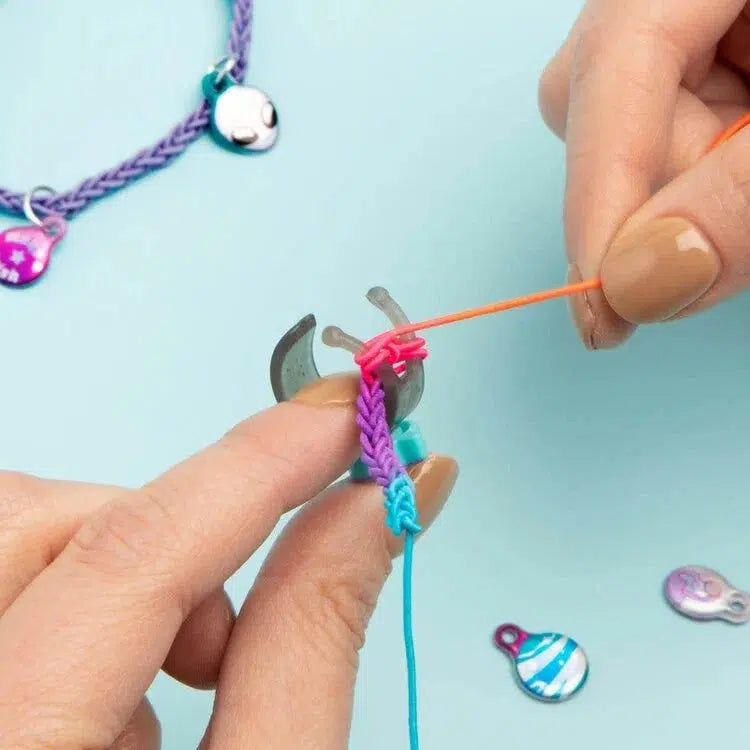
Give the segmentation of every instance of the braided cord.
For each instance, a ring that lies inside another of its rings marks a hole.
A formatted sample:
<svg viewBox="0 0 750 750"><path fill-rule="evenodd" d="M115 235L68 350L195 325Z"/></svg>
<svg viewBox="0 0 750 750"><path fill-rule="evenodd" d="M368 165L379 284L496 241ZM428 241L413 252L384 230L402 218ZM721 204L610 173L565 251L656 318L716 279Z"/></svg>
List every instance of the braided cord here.
<svg viewBox="0 0 750 750"><path fill-rule="evenodd" d="M418 750L419 746L417 714L417 695L416 664L412 620L412 583L413 553L415 536L421 531L415 501L415 489L412 481L395 452L386 414L383 385L376 373L369 372L363 368L357 407L357 423L359 427L363 462L368 468L370 476L383 488L386 512L386 524L395 536L405 535L403 578L403 629L407 671L409 734L411 750Z"/></svg>
<svg viewBox="0 0 750 750"><path fill-rule="evenodd" d="M112 168L87 179L69 191L33 200L33 209L41 216L56 215L69 219L81 212L93 203L129 185L147 174L164 168L185 151L189 145L205 133L210 124L210 107L205 99L201 104L159 141ZM227 55L236 62L232 70L232 77L240 83L244 80L248 66L248 51L251 38L253 0L234 0ZM0 209L11 214L24 216L23 203L26 193L0 188Z"/></svg>

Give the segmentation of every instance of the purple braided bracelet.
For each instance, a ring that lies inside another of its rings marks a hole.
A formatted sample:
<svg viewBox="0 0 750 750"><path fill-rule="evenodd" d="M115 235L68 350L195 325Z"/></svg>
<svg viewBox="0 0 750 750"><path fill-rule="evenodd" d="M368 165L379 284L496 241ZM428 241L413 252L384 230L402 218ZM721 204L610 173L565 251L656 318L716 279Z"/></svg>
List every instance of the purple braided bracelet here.
<svg viewBox="0 0 750 750"><path fill-rule="evenodd" d="M147 174L165 167L186 150L190 144L206 132L210 125L210 106L205 100L162 139L129 159L110 169L88 179L69 191L46 197L35 198L32 202L33 210L41 216L57 215L69 220L93 203L125 187ZM251 37L253 0L234 0L227 58L234 61L231 77L238 82L243 82L248 66L247 53ZM0 209L14 215L24 216L24 199L27 193L0 188Z"/></svg>

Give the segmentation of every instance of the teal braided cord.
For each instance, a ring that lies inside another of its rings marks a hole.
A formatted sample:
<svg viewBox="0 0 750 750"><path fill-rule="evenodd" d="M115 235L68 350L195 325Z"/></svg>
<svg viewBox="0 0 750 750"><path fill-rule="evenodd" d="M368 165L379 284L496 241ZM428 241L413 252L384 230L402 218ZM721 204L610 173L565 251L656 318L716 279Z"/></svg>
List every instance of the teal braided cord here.
<svg viewBox="0 0 750 750"><path fill-rule="evenodd" d="M419 533L421 529L417 521L417 511L415 503L414 486L409 476L405 473L398 473L388 487L384 489L386 514L386 524L395 536L400 536L403 531L413 534Z"/></svg>
<svg viewBox="0 0 750 750"><path fill-rule="evenodd" d="M358 412L357 423L360 428L360 440L362 448L362 461L368 468L370 476L382 487L385 499L386 524L395 536L405 535L403 578L403 633L406 658L408 697L408 711L410 750L419 750L416 665L412 617L412 592L414 537L421 531L415 501L415 491L414 484L396 455L386 415L382 382L375 376L368 377L363 374L360 385L360 395L357 402Z"/></svg>

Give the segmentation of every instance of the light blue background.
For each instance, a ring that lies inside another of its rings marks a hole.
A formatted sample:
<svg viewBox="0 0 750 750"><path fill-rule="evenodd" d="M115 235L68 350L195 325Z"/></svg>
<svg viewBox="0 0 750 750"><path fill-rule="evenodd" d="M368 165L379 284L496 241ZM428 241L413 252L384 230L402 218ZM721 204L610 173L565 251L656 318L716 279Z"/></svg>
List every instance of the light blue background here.
<svg viewBox="0 0 750 750"><path fill-rule="evenodd" d="M380 330L382 319L362 300L367 287L382 282L416 319L558 284L564 276L560 207L564 178L562 148L542 125L536 109L537 75L577 14L574 0L482 0L258 1L251 76L278 104L283 132L276 150L258 159L227 154L205 138L171 168L106 201L75 221L46 281L32 290L1 294L3 397L0 464L44 475L137 485L221 434L228 426L272 401L266 370L278 335L308 311L364 337ZM423 746L427 750L465 748L602 748L703 747L725 732L742 743L750 646L748 629L683 622L660 599L661 578L675 565L701 561L750 588L747 452L748 299L741 299L692 321L642 331L617 353L585 353L574 336L562 301L432 333L426 396L417 416L433 449L456 455L463 473L451 504L418 550L415 589ZM0 140L1 182L22 189L42 182L64 188L158 138L196 102L200 76L222 50L227 26L226 3L215 0L48 1L6 0L0 4L4 104ZM355 750L406 747L398 577L386 588L364 651L351 746ZM516 689L506 659L488 644L493 626L509 618L532 630L563 629L584 644L592 663L591 681L577 700L558 708L534 703ZM197 743L210 707L210 695L194 693L160 676L152 692L169 748L181 750ZM229 584L239 603L257 569L260 553ZM340 369L347 359L319 348L321 368Z"/></svg>

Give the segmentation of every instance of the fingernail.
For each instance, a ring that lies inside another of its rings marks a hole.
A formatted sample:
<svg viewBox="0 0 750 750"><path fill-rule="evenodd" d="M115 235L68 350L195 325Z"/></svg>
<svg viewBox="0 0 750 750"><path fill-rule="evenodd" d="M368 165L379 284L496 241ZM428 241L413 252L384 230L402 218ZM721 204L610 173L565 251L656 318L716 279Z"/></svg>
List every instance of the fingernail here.
<svg viewBox="0 0 750 750"><path fill-rule="evenodd" d="M637 324L663 321L673 317L697 300L711 288L721 271L721 260L710 242L693 224L682 218L673 217L653 220L615 239L603 261L601 273L603 292L612 308L624 319Z"/></svg>
<svg viewBox="0 0 750 750"><path fill-rule="evenodd" d="M568 299L571 313L580 337L585 346L589 350L611 349L621 344L628 339L633 330L633 325L624 320L615 313L599 290L590 290L583 293L573 295ZM575 284L585 280L577 264L573 263L568 266L567 284ZM597 274L593 273L586 278L591 278Z"/></svg>
<svg viewBox="0 0 750 750"><path fill-rule="evenodd" d="M569 299L570 312L581 339L587 349L592 350L596 349L593 333L596 323L588 292L572 295ZM572 262L568 267L567 284L576 284L582 282L582 276L576 264Z"/></svg>
<svg viewBox="0 0 750 750"><path fill-rule="evenodd" d="M355 373L344 373L321 378L302 388L291 400L292 402L312 406L328 408L348 408L354 405L359 394L359 376Z"/></svg>
<svg viewBox="0 0 750 750"><path fill-rule="evenodd" d="M446 503L456 483L459 472L459 466L455 460L448 457L436 455L431 455L420 463L409 468L408 473L414 483L419 524L424 531L432 524ZM403 546L403 537L394 537L389 531L388 535L391 546L391 553L394 557L402 552Z"/></svg>
<svg viewBox="0 0 750 750"><path fill-rule="evenodd" d="M408 469L409 474L413 480L416 492L417 507L420 513L422 524L427 524L437 516L450 495L456 483L459 471L458 463L450 457L431 455L422 462Z"/></svg>

